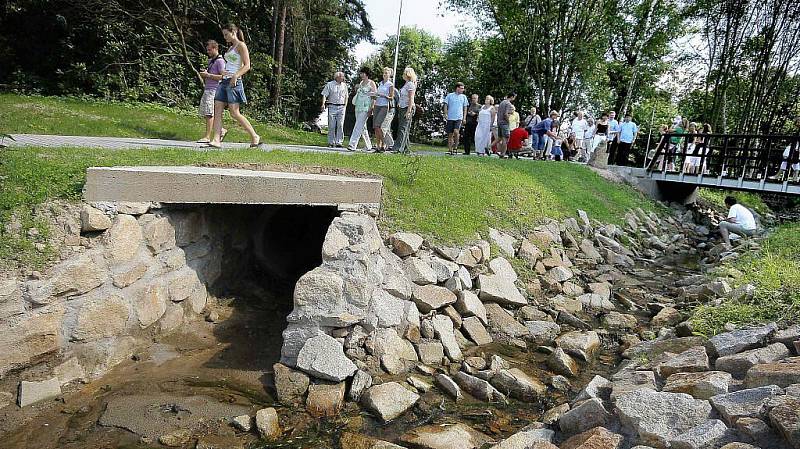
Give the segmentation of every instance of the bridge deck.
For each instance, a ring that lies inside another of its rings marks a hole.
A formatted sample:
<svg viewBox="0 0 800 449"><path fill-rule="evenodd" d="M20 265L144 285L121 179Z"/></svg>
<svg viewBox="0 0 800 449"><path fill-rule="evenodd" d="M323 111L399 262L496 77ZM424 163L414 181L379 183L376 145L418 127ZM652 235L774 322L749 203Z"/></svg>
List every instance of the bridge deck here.
<svg viewBox="0 0 800 449"><path fill-rule="evenodd" d="M652 180L738 190L759 191L794 195L800 195L800 174L800 135L746 135L669 133L663 135L654 153L650 155L646 177Z"/></svg>

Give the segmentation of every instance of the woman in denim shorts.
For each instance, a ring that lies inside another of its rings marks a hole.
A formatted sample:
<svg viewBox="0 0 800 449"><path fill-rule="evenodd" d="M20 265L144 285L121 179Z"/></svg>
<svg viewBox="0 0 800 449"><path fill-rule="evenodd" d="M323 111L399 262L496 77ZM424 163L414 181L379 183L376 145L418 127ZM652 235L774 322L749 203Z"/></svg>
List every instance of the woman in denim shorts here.
<svg viewBox="0 0 800 449"><path fill-rule="evenodd" d="M244 43L242 31L235 24L229 24L222 28L223 36L230 47L225 56L226 62L222 80L217 89L215 97L214 134L208 146L221 149L221 142L220 135L222 127L222 118L226 105L231 116L247 131L251 138L250 148L257 147L261 142L260 136L255 131L246 117L241 114L239 105L247 102L241 77L251 69L248 47Z"/></svg>

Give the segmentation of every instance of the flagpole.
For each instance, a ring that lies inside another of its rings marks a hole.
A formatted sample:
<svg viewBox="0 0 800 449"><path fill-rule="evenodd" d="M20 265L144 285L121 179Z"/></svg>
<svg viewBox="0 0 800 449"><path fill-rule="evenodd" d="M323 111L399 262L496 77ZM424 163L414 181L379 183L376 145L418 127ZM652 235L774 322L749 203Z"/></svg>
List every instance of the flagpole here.
<svg viewBox="0 0 800 449"><path fill-rule="evenodd" d="M397 84L396 83L396 79L398 60L400 40L401 19L402 15L403 5L403 0L400 0L400 7L398 17L397 26L396 43L394 56L393 73L393 85Z"/></svg>

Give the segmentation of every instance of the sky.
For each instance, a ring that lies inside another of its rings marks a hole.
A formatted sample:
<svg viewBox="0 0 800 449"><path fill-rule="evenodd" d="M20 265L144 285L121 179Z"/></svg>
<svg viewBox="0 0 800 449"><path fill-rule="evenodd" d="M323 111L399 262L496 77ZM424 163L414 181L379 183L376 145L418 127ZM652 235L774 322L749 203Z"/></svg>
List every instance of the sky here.
<svg viewBox="0 0 800 449"><path fill-rule="evenodd" d="M465 15L454 13L439 7L439 0L404 0L401 26L408 26L414 25L435 35L446 41L448 36L462 26L474 24L474 20ZM373 34L377 42L382 42L389 36L395 36L397 27L397 17L401 0L365 0L364 2L371 22L374 28ZM354 47L353 54L356 58L360 62L373 53L379 46L363 42Z"/></svg>

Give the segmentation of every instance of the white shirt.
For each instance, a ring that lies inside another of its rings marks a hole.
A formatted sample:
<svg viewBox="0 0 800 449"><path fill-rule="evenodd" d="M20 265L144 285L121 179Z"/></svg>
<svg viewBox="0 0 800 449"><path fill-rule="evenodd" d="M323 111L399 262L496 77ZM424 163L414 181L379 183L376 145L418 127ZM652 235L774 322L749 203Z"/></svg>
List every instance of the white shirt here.
<svg viewBox="0 0 800 449"><path fill-rule="evenodd" d="M577 119L577 118L572 121L571 128L573 133L575 133L577 139L583 139L585 135L584 132L588 130L588 122L584 119ZM586 137L588 137L588 133L586 133Z"/></svg>
<svg viewBox="0 0 800 449"><path fill-rule="evenodd" d="M345 82L339 83L333 80L326 84L322 92L322 96L326 97L326 102L339 105L346 105L349 93L347 84Z"/></svg>
<svg viewBox="0 0 800 449"><path fill-rule="evenodd" d="M746 230L755 230L756 228L755 219L752 213L745 207L740 204L734 204L730 209L728 214L728 218L735 218L735 223L740 225Z"/></svg>

